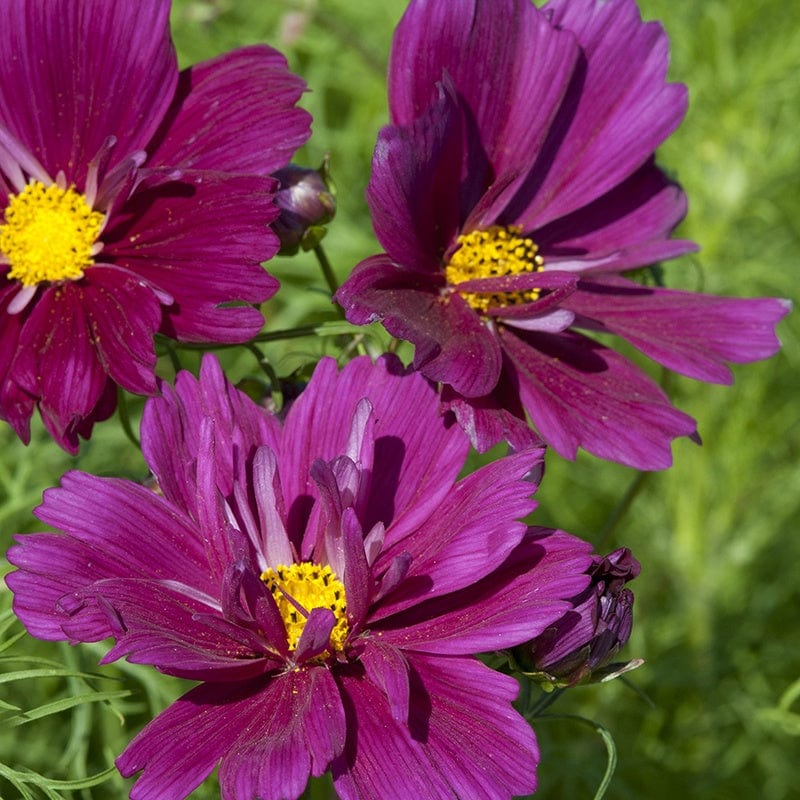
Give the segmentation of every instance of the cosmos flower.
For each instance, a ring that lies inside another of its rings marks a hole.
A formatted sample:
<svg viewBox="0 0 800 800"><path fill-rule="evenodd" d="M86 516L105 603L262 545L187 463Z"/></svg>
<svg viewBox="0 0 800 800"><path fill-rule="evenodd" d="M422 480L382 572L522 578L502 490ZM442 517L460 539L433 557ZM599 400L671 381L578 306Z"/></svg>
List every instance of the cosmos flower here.
<svg viewBox="0 0 800 800"><path fill-rule="evenodd" d="M7 0L0 35L0 414L27 443L31 416L37 405L48 429L60 446L75 453L79 434L88 438L93 424L114 412L117 386L145 396L156 392L154 333L186 341L237 342L252 338L264 321L253 305L270 298L278 283L259 265L277 252L278 239L267 227L277 214L274 204L275 182L267 174L284 165L309 134L309 114L294 107L305 84L289 72L283 55L265 46L247 47L179 72L169 32L169 0L111 3L100 0Z"/></svg>
<svg viewBox="0 0 800 800"><path fill-rule="evenodd" d="M390 125L379 134L368 195L375 231L385 252L362 261L336 295L350 321L360 325L380 320L390 333L415 344L414 366L442 386L442 400L481 451L504 438L519 447L533 440L525 414L543 439L566 458L574 458L579 446L596 455L644 469L669 467L673 437L695 434L695 421L673 407L660 387L622 355L581 331L616 334L665 367L699 380L724 383L733 379L725 362L747 362L772 355L779 346L773 328L789 305L774 299L732 299L641 285L620 273L695 250L694 243L669 237L687 210L683 192L654 165L653 151L679 125L688 104L684 85L667 83L668 41L659 23L643 23L633 0L552 0L540 10L527 0L474 0L457 4L431 0L413 0L396 30L389 69Z"/></svg>
<svg viewBox="0 0 800 800"><path fill-rule="evenodd" d="M531 643L514 650L519 662L528 669L537 671L534 677L546 686L569 686L584 681L607 680L642 665L641 659L611 664L611 661L628 641L632 628L634 595L625 585L639 575L641 567L628 548L622 547L604 557L595 556L588 572L592 583L572 601L575 607Z"/></svg>
<svg viewBox="0 0 800 800"><path fill-rule="evenodd" d="M8 557L19 569L7 577L17 613L32 634L47 639L116 640L104 662L120 658L155 666L165 673L201 682L144 728L116 762L125 777L144 770L130 794L136 800L173 800L186 797L218 764L223 800L294 800L310 777L329 770L342 800L509 798L535 790L538 750L530 725L510 706L519 688L514 680L487 667L472 655L528 642L561 617L590 580L591 546L563 532L529 527L518 520L533 510L531 472L541 460L541 447L506 456L458 480L469 447L465 435L441 417L436 391L419 373L405 372L396 357L356 358L339 373L332 359L323 360L282 425L226 382L215 359L207 354L198 380L185 373L146 405L142 429L143 451L160 489L159 494L131 482L72 472L46 494L37 516L60 532L21 536Z"/></svg>

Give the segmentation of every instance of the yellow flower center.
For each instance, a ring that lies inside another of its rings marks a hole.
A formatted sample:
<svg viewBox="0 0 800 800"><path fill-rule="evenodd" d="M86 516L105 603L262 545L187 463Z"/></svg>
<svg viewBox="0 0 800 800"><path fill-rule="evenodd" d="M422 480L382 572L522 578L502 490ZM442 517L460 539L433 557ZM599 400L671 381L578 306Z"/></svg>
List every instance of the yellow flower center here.
<svg viewBox="0 0 800 800"><path fill-rule="evenodd" d="M280 565L274 569L270 568L261 574L261 579L273 595L286 627L288 643L291 652L296 649L306 623L308 614L315 608L329 608L337 620L330 637L330 646L336 651L343 650L350 629L346 617L346 600L345 587L329 566L303 562L288 566ZM298 609L295 603L304 609Z"/></svg>
<svg viewBox="0 0 800 800"><path fill-rule="evenodd" d="M38 181L32 181L18 195L10 195L5 214L5 224L0 225L0 250L11 267L6 278L19 281L25 286L32 286L45 281L75 280L82 277L85 269L94 263L95 246L105 215L92 209L83 195L71 188L63 189L56 185L46 186Z"/></svg>
<svg viewBox="0 0 800 800"><path fill-rule="evenodd" d="M521 228L514 226L505 227L494 225L485 230L478 230L459 236L457 240L459 246L445 268L447 282L451 285L478 279L501 277L541 271L544 263L533 240L521 237ZM539 297L540 289L533 289L511 292L459 292L467 303L480 312L485 312L490 308L502 307L535 301Z"/></svg>

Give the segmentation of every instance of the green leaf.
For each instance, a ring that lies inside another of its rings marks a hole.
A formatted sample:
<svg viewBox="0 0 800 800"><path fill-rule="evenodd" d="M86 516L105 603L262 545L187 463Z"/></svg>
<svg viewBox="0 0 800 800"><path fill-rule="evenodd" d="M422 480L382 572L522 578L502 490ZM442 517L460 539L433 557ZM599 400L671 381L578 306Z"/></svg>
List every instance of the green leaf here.
<svg viewBox="0 0 800 800"><path fill-rule="evenodd" d="M46 778L42 777L42 782L36 785L47 786L54 789L73 790L79 790L96 786L104 782L118 773L116 767L113 765L107 769L86 778L73 780L59 780Z"/></svg>
<svg viewBox="0 0 800 800"><path fill-rule="evenodd" d="M64 711L84 703L95 702L101 702L130 696L129 690L119 690L117 691L93 692L59 699L30 710L1 719L0 723L8 727L14 727Z"/></svg>
<svg viewBox="0 0 800 800"><path fill-rule="evenodd" d="M789 686L780 698L778 706L781 710L788 710L798 697L800 697L800 679L798 679Z"/></svg>
<svg viewBox="0 0 800 800"><path fill-rule="evenodd" d="M758 715L759 721L766 726L773 730L777 729L784 734L794 737L800 737L800 714L783 710L779 708L760 709Z"/></svg>
<svg viewBox="0 0 800 800"><path fill-rule="evenodd" d="M39 668L24 670L19 670L0 675L0 684L21 680L36 678L67 677L78 677L88 679L105 679L103 675L89 673L60 668L51 667L53 668Z"/></svg>

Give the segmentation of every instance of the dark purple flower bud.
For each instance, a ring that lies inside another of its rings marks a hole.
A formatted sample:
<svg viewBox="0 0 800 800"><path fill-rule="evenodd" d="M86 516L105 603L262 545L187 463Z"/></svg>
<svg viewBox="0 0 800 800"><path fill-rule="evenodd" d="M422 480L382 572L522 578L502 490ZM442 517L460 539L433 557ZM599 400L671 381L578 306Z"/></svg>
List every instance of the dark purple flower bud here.
<svg viewBox="0 0 800 800"><path fill-rule="evenodd" d="M514 656L526 673L546 687L571 686L581 682L592 682L608 680L641 665L641 659L624 662L610 663L629 638L632 626L633 593L624 585L640 573L640 565L628 548L620 548L605 557L595 556L592 565L586 572L593 578L587 589L573 599L574 608L568 612L529 644L516 650Z"/></svg>
<svg viewBox="0 0 800 800"><path fill-rule="evenodd" d="M310 169L291 164L272 174L281 184L276 196L276 202L282 212L272 226L281 240L281 255L294 255L301 246L303 250L312 250L322 239L326 233L325 225L334 218L336 210L335 189L329 175L329 158L327 154L319 169Z"/></svg>

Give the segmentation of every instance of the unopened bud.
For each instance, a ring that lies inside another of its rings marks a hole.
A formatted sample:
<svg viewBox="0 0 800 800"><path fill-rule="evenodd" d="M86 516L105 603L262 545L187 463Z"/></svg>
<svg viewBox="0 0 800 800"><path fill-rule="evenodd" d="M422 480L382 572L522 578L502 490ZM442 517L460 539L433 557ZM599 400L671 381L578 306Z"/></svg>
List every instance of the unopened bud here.
<svg viewBox="0 0 800 800"><path fill-rule="evenodd" d="M621 548L605 557L596 556L588 572L592 579L586 590L571 600L574 607L530 643L515 649L515 658L527 675L546 688L574 685L578 683L607 680L642 665L640 658L626 662L610 663L629 638L632 625L633 593L624 585L640 573L640 565L627 548Z"/></svg>
<svg viewBox="0 0 800 800"><path fill-rule="evenodd" d="M335 190L329 175L329 158L327 154L319 169L310 169L291 164L272 174L281 183L275 199L280 211L280 216L273 224L273 228L281 240L280 255L293 255L301 248L307 251L317 246L326 233L325 225L334 218L336 210Z"/></svg>

